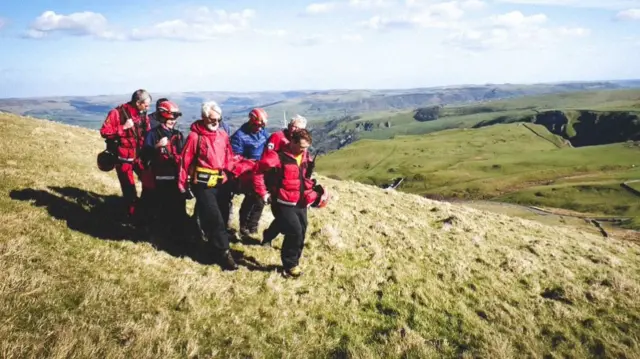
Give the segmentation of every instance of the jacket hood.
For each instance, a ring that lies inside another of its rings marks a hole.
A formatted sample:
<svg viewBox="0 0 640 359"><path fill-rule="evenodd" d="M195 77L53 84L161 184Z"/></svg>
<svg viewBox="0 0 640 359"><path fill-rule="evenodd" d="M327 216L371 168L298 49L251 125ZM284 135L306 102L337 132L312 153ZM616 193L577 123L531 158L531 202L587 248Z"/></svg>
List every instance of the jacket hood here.
<svg viewBox="0 0 640 359"><path fill-rule="evenodd" d="M219 130L213 131L207 129L205 125L203 120L200 120L193 122L190 128L191 131L203 136L215 136L218 131Z"/></svg>

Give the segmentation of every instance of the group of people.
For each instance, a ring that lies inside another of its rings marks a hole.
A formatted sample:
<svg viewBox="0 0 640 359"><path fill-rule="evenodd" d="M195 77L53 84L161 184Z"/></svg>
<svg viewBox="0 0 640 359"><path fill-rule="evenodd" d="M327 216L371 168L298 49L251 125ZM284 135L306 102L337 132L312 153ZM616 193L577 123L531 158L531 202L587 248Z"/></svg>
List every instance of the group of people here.
<svg viewBox="0 0 640 359"><path fill-rule="evenodd" d="M312 143L312 135L306 130L307 120L298 114L292 117L286 129L271 134L267 131L268 115L263 108L255 108L250 111L247 122L232 134L228 125L222 119L222 110L215 101L203 102L201 108L201 118L190 125L190 132L186 137L175 126L182 113L176 103L166 98L157 99L155 112L147 115L153 97L145 89L134 91L129 102L119 105L108 113L100 131L106 142L106 149L97 156L98 167L105 172L115 169L120 183L127 216L137 225L147 228L152 227L177 239L187 234L191 217L186 212L186 201L195 198L194 216L216 257L217 262L225 269L234 270L238 267L230 252L229 242L232 200L235 195L244 195L238 215L241 235L250 235L258 232L258 224L265 206L269 204L275 220L262 233L262 244L268 247L280 233L284 234L281 255L284 276L297 277L302 274L299 264L307 229L307 211L309 207L324 207L330 198L328 192L311 177L315 163L308 150ZM142 193L138 198L136 187L136 177L141 181Z"/></svg>

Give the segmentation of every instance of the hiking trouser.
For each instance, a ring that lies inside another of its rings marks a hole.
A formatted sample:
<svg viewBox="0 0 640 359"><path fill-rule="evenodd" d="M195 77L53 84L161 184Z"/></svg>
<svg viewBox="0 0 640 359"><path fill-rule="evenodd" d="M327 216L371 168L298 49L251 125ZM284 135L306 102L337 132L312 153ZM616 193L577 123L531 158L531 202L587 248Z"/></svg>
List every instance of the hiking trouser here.
<svg viewBox="0 0 640 359"><path fill-rule="evenodd" d="M247 193L243 199L239 213L240 228L245 228L249 230L249 232L254 233L257 231L258 225L264 208L264 204L261 198L259 198L257 194L253 193Z"/></svg>
<svg viewBox="0 0 640 359"><path fill-rule="evenodd" d="M277 212L280 205L271 201L270 209L271 207L271 212L274 217L268 228L264 231L263 236L263 241L268 242L272 241L281 233L278 222L277 217Z"/></svg>
<svg viewBox="0 0 640 359"><path fill-rule="evenodd" d="M141 176L141 170L137 164L126 162L118 163L115 167L118 179L120 183L124 201L127 208L127 212L129 216L133 216L135 213L135 207L138 199L134 174L139 177Z"/></svg>
<svg viewBox="0 0 640 359"><path fill-rule="evenodd" d="M197 184L192 186L193 193L196 199L197 215L203 232L212 247L221 251L229 249L229 240L226 228L226 223L223 217L223 211L226 205L228 214L228 207L229 203L223 186L208 188L203 184Z"/></svg>
<svg viewBox="0 0 640 359"><path fill-rule="evenodd" d="M170 235L176 235L181 234L187 224L186 199L180 192L176 180L157 180L153 196L153 205L152 210L154 214L156 224L161 228L168 230Z"/></svg>
<svg viewBox="0 0 640 359"><path fill-rule="evenodd" d="M307 225L307 207L302 207L288 206L280 204L276 204L275 212L279 228L284 235L284 239L281 251L281 260L285 269L289 269L298 265L303 249L305 240Z"/></svg>

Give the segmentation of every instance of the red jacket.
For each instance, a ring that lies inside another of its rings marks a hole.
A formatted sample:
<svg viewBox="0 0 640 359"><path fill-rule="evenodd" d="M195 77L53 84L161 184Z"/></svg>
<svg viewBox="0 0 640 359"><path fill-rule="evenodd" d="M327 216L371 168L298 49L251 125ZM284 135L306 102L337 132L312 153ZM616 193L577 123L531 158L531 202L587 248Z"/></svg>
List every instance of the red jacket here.
<svg viewBox="0 0 640 359"><path fill-rule="evenodd" d="M268 150L278 151L290 142L288 138L288 129L283 130L274 133L268 138L267 143L264 148L263 156Z"/></svg>
<svg viewBox="0 0 640 359"><path fill-rule="evenodd" d="M274 133L268 138L267 143L264 148L263 157L269 151L279 151L283 149L287 145L290 143L289 136L289 129L285 129ZM310 161L309 153L305 150L304 157L304 161L306 162Z"/></svg>
<svg viewBox="0 0 640 359"><path fill-rule="evenodd" d="M280 151L267 151L259 161L258 161L254 175L253 182L256 193L262 198L268 192L271 194L272 200L278 203L291 206L308 207L317 199L317 193L313 189L313 182L305 177L306 174L307 164L304 159L308 156L303 152L303 161L298 165L294 155L289 152L288 146L284 146Z"/></svg>
<svg viewBox="0 0 640 359"><path fill-rule="evenodd" d="M188 178L191 174L193 182L194 171L197 167L211 170L218 171L222 177L221 183L225 183L228 179L225 171L232 172L234 168L235 162L228 135L225 131L211 131L206 128L202 120L199 120L191 124L191 131L187 137L183 150L181 154L182 160L180 164L178 186L181 192L186 191ZM198 142L200 137L199 155L196 147ZM198 154L197 160L194 158Z"/></svg>
<svg viewBox="0 0 640 359"><path fill-rule="evenodd" d="M150 123L147 115L141 116L136 108L127 103L119 106L111 110L108 114L100 130L101 137L114 142L112 146L117 147L117 154L120 160L127 162L132 162L138 158L138 152L143 146L145 135L150 129ZM134 121L134 127L124 130L123 126L129 117Z"/></svg>

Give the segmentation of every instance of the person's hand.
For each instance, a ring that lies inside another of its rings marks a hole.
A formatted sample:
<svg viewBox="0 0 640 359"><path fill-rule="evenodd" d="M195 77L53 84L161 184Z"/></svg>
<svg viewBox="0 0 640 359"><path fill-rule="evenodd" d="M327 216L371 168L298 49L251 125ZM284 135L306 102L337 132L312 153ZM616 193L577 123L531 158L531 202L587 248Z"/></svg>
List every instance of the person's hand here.
<svg viewBox="0 0 640 359"><path fill-rule="evenodd" d="M185 198L185 199L189 200L194 198L194 196L191 190L189 189L187 189L181 192L181 193Z"/></svg>
<svg viewBox="0 0 640 359"><path fill-rule="evenodd" d="M262 195L262 199L263 203L267 204L270 203L270 193L269 195L268 193L263 196Z"/></svg>
<svg viewBox="0 0 640 359"><path fill-rule="evenodd" d="M133 127L134 125L134 123L132 119L128 119L123 126L123 129L127 130L128 129Z"/></svg>
<svg viewBox="0 0 640 359"><path fill-rule="evenodd" d="M167 146L168 142L168 138L167 137L163 137L163 138L159 140L155 147L157 148Z"/></svg>

